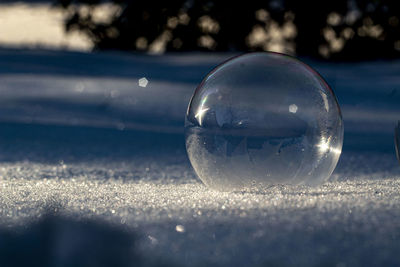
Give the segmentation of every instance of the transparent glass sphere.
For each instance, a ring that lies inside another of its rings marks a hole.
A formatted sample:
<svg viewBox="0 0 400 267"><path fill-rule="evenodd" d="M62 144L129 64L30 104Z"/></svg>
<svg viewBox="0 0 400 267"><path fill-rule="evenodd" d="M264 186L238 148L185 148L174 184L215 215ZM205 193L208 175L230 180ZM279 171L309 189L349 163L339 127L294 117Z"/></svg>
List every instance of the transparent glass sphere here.
<svg viewBox="0 0 400 267"><path fill-rule="evenodd" d="M343 138L343 126L340 108L333 92L321 76L307 65L292 57L281 54L263 52L261 53L251 53L230 59L210 72L197 88L188 106L185 123L186 148L191 163L199 178L208 186L218 190L227 191L281 184L308 185L320 184L328 179L336 166L341 153Z"/></svg>

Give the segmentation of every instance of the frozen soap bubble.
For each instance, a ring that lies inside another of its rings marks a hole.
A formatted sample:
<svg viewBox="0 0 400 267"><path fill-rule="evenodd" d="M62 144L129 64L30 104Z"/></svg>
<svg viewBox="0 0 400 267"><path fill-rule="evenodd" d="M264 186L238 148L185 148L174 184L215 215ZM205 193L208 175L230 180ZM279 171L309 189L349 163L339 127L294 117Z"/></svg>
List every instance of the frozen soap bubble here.
<svg viewBox="0 0 400 267"><path fill-rule="evenodd" d="M188 107L185 124L186 146L190 161L199 178L208 186L218 190L227 191L281 184L308 185L320 184L328 179L333 171L340 157L343 140L343 126L340 108L333 92L320 75L305 64L291 57L275 53L249 53L229 60L217 67L206 76L193 95Z"/></svg>

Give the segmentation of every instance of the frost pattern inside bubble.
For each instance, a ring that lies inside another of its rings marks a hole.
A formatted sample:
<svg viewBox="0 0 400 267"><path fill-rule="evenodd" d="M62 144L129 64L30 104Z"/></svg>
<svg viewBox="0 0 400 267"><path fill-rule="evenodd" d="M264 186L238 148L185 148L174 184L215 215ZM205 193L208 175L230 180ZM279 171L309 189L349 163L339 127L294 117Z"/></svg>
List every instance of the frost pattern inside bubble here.
<svg viewBox="0 0 400 267"><path fill-rule="evenodd" d="M318 184L328 180L337 163L341 152L343 140L343 126L340 109L332 90L320 76L308 66L294 58L274 53L250 53L230 60L214 69L203 81L196 90L189 104L185 124L186 146L191 163L200 179L207 185L213 188L226 191L256 186L266 186L276 184Z"/></svg>

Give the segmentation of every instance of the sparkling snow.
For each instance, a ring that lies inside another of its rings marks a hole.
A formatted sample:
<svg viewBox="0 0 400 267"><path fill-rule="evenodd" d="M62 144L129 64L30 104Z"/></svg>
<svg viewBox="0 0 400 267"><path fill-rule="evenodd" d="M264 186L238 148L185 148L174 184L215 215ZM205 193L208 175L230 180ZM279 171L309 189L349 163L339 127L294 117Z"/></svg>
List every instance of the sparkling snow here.
<svg viewBox="0 0 400 267"><path fill-rule="evenodd" d="M318 187L278 186L252 192L223 193L209 190L195 176L186 157L182 128L187 102L196 86L212 67L229 55L188 54L156 57L115 54L89 54L37 51L0 50L0 260L4 265L42 263L42 258L51 259L49 265L122 266L265 266L277 265L312 266L400 266L400 168L395 155L393 130L400 117L400 61L345 64L326 64L309 61L332 85L342 107L345 129L345 140L341 159L329 182ZM145 90L139 90L137 81L144 73L153 85Z"/></svg>

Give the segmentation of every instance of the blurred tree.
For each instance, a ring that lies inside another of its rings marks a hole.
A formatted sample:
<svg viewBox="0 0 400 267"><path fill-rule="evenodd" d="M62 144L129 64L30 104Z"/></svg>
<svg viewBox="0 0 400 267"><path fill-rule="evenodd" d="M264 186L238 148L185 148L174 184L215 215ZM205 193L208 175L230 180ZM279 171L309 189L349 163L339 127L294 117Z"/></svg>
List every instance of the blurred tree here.
<svg viewBox="0 0 400 267"><path fill-rule="evenodd" d="M172 0L166 1L144 0L114 0L106 2L99 0L58 0L58 4L64 8L67 14L66 31L79 30L88 35L97 49L141 50L156 53L167 51L256 51L265 50L310 56L344 60L354 60L400 56L400 2L395 0L346 0L326 1L310 0L304 1L292 0L248 1Z"/></svg>

